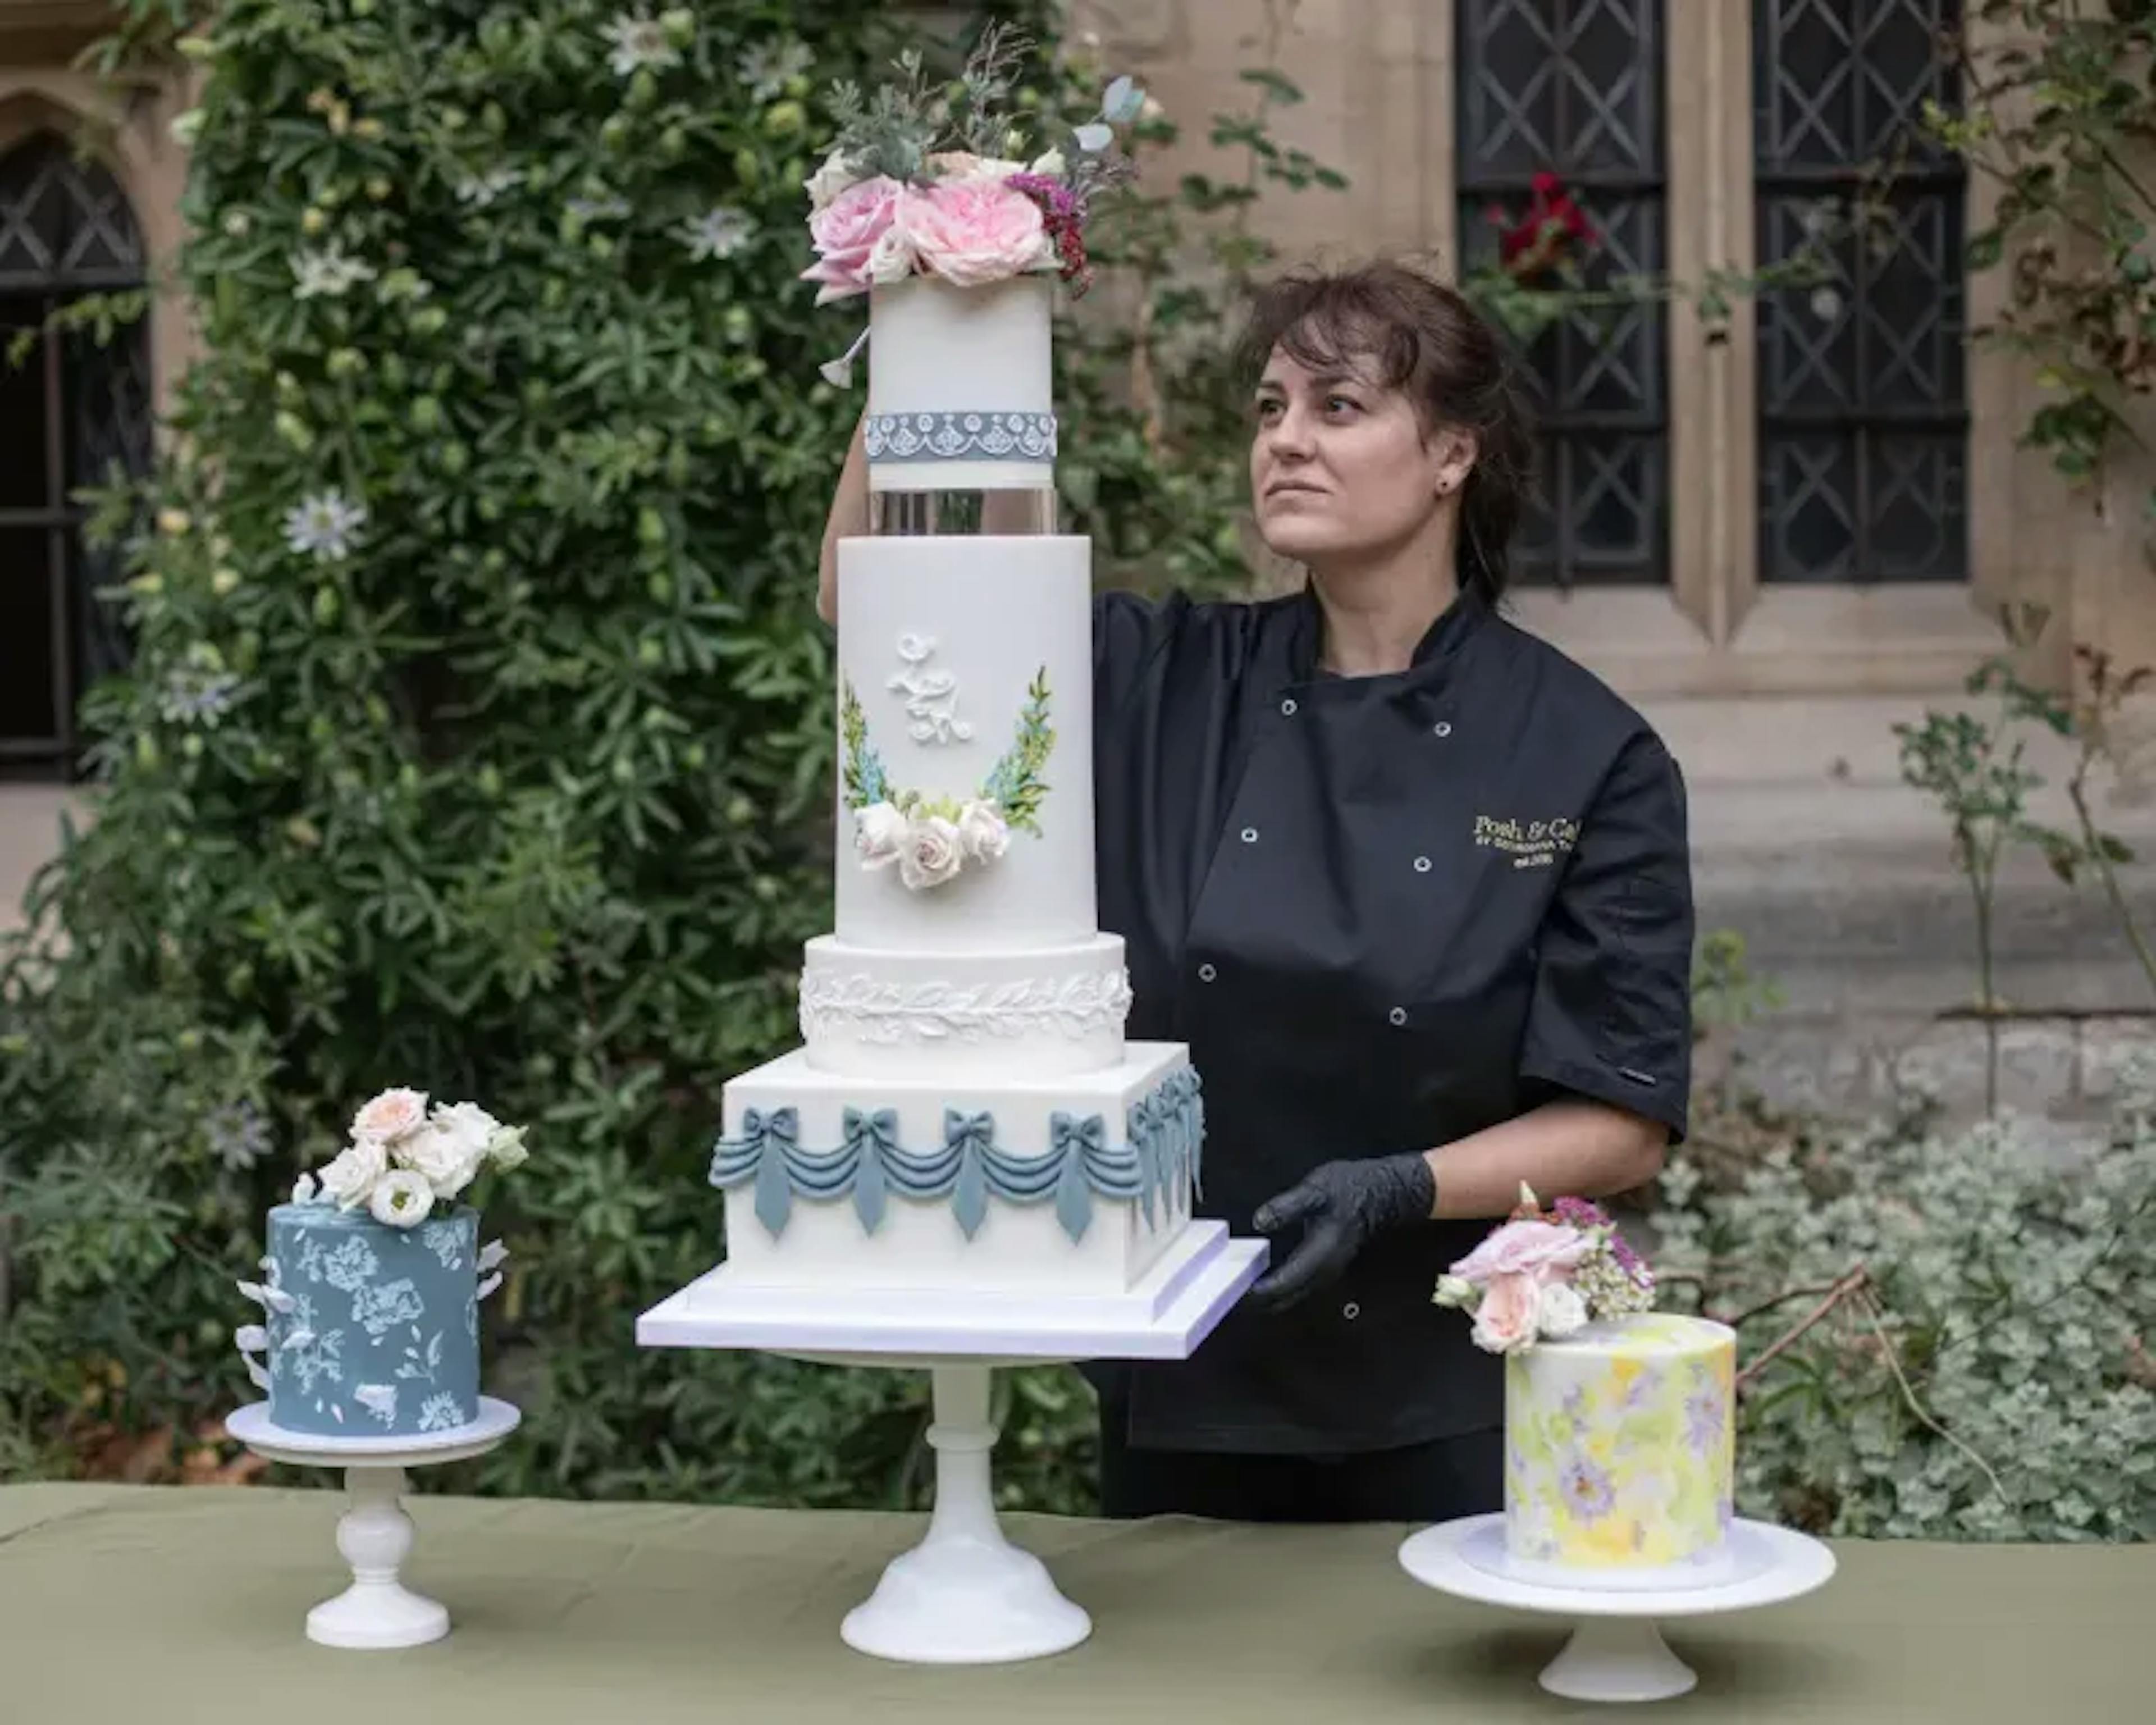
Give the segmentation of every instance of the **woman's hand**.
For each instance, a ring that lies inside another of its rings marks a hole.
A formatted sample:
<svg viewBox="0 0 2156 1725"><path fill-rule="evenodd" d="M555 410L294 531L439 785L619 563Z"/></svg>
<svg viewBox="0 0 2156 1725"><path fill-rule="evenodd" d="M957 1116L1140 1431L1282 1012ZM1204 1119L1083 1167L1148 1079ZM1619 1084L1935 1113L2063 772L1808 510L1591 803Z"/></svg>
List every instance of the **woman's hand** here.
<svg viewBox="0 0 2156 1725"><path fill-rule="evenodd" d="M1301 1231L1292 1250L1250 1289L1244 1302L1263 1310L1285 1309L1342 1275L1373 1237L1391 1229L1430 1220L1435 1204L1435 1178L1425 1154L1413 1153L1371 1158L1333 1161L1322 1165L1297 1184L1260 1206L1253 1219L1255 1230L1269 1237L1299 1225Z"/></svg>

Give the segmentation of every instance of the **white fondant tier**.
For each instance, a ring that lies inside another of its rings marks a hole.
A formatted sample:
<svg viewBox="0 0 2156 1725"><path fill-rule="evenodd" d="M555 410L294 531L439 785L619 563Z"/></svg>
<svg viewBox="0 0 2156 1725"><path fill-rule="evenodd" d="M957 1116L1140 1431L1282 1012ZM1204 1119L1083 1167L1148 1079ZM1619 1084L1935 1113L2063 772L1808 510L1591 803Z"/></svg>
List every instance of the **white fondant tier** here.
<svg viewBox="0 0 2156 1725"><path fill-rule="evenodd" d="M853 947L829 934L806 942L798 1015L808 1064L819 1070L861 1076L901 1076L932 1070L940 1080L1050 1079L1115 1066L1121 1061L1130 997L1122 937L1105 933L1073 946L982 953L896 952Z"/></svg>
<svg viewBox="0 0 2156 1725"><path fill-rule="evenodd" d="M1580 1586L1702 1574L1720 1563L1733 1512L1734 1332L1719 1322L1676 1314L1650 1312L1598 1322L1563 1341L1543 1341L1507 1359L1505 1508L1507 1553L1524 1574L1571 1577Z"/></svg>
<svg viewBox="0 0 2156 1725"><path fill-rule="evenodd" d="M932 278L917 277L871 289L866 439L870 490L1041 490L1054 484L1051 316L1053 278L1032 275L961 289Z"/></svg>
<svg viewBox="0 0 2156 1725"><path fill-rule="evenodd" d="M1096 935L1092 769L1091 542L1081 536L845 538L838 554L840 760L835 934L850 947L913 952L978 953L1076 945ZM864 808L912 809L917 831L931 814L924 804L941 804L942 870L930 833L923 850L871 868L856 845ZM967 855L964 806L992 803L1009 828L1001 855Z"/></svg>
<svg viewBox="0 0 2156 1725"><path fill-rule="evenodd" d="M1014 1078L968 1083L923 1076L867 1079L818 1070L798 1049L726 1084L711 1178L725 1191L727 1275L737 1286L1119 1296L1138 1282L1188 1222L1204 1126L1199 1086L1182 1045L1139 1043L1115 1066L1050 1081Z"/></svg>

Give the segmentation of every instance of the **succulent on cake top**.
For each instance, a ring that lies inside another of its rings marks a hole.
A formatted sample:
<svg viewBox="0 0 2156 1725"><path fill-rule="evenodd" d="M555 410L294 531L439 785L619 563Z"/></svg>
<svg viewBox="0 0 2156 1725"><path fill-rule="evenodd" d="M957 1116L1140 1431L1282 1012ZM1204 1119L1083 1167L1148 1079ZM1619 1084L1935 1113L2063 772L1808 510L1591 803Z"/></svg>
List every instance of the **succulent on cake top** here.
<svg viewBox="0 0 2156 1725"><path fill-rule="evenodd" d="M954 86L926 78L918 51L909 49L896 62L900 79L867 98L850 81L834 85L831 101L839 127L832 151L805 187L812 206L808 228L819 257L802 278L819 284L819 305L920 275L969 287L1031 274L1055 274L1082 294L1092 277L1083 236L1098 197L1134 175L1133 163L1115 148L1116 129L1139 118L1147 97L1128 77L1113 80L1093 118L1075 126L1050 116L1014 111L1017 60L1027 44L1022 35L998 24L986 30Z"/></svg>
<svg viewBox="0 0 2156 1725"><path fill-rule="evenodd" d="M316 1174L303 1174L291 1193L294 1203L332 1204L345 1212L363 1208L384 1225L409 1229L424 1221L437 1204L453 1205L483 1171L511 1171L527 1159L524 1127L506 1126L474 1102L432 1103L423 1091L402 1087L385 1090L362 1106L354 1117L346 1146Z"/></svg>
<svg viewBox="0 0 2156 1725"><path fill-rule="evenodd" d="M1438 1281L1434 1303L1464 1310L1474 1317L1473 1341L1486 1351L1507 1355L1526 1352L1543 1339L1562 1339L1596 1322L1651 1310L1656 1296L1653 1273L1599 1205L1576 1197L1560 1197L1547 1211L1524 1181L1519 1202L1507 1220Z"/></svg>

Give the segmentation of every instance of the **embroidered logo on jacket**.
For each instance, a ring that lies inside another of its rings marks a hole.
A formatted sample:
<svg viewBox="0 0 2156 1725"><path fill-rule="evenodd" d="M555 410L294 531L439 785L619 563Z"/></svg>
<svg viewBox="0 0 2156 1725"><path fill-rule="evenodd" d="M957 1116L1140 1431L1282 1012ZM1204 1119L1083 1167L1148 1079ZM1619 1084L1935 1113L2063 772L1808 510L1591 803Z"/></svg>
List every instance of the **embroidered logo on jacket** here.
<svg viewBox="0 0 2156 1725"><path fill-rule="evenodd" d="M1529 868L1551 865L1560 855L1570 850L1578 835L1578 822L1565 819L1525 821L1481 815L1475 816L1474 840L1478 848L1492 848L1509 854L1514 868Z"/></svg>

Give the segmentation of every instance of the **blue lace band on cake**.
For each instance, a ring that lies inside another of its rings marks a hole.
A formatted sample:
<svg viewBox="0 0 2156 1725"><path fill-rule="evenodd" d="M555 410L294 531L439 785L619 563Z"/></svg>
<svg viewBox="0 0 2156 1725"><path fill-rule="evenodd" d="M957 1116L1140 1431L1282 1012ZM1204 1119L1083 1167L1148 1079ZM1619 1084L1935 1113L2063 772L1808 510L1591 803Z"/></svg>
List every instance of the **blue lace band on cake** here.
<svg viewBox="0 0 2156 1725"><path fill-rule="evenodd" d="M1017 1153L998 1143L992 1114L946 1108L942 1145L921 1151L899 1144L895 1109L844 1109L841 1143L827 1150L801 1146L797 1109L746 1110L739 1134L719 1139L711 1163L710 1183L725 1191L753 1183L756 1214L774 1237L783 1233L795 1198L829 1202L850 1195L865 1231L877 1230L891 1194L920 1202L947 1199L964 1233L971 1239L984 1220L991 1199L1019 1204L1052 1201L1062 1228L1074 1242L1082 1239L1091 1221L1094 1198L1137 1201L1149 1225L1180 1181L1198 1190L1203 1137L1202 1091L1197 1073L1184 1067L1127 1109L1125 1143L1111 1146L1103 1116L1052 1113L1047 1153Z"/></svg>
<svg viewBox="0 0 2156 1725"><path fill-rule="evenodd" d="M1057 421L1053 413L942 411L869 415L864 427L865 449L869 460L886 463L972 460L1052 461L1057 452Z"/></svg>

